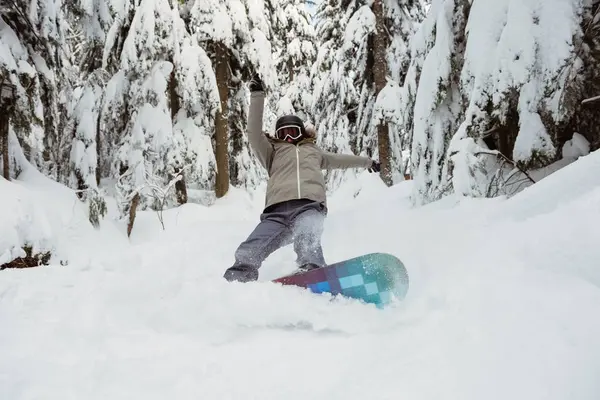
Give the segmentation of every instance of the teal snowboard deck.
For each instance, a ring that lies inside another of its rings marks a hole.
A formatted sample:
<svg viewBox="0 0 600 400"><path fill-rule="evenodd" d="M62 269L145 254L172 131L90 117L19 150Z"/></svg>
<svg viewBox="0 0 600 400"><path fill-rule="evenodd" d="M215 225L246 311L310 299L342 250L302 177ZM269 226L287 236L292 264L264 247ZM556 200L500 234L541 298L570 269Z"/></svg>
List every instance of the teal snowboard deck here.
<svg viewBox="0 0 600 400"><path fill-rule="evenodd" d="M278 278L272 281L286 285L293 285L306 288L315 293L329 293L362 300L367 303L374 304L381 309L395 300L403 300L406 296L409 286L409 280L407 271L403 263L396 257L387 253L370 253L353 258L337 262L328 266L301 273L294 274Z"/></svg>

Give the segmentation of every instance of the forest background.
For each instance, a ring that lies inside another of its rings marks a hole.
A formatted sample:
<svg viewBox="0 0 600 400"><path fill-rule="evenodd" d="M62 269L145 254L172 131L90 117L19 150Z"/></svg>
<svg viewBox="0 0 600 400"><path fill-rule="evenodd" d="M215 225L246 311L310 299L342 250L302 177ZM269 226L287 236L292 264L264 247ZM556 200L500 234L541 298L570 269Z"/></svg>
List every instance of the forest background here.
<svg viewBox="0 0 600 400"><path fill-rule="evenodd" d="M599 0L329 0L316 3L294 0L4 0L0 6L0 165L3 178L16 180L27 162L50 178L76 190L80 200L88 205L90 222L97 227L106 213L106 196L114 196L131 233L137 210L170 208L190 201L210 205L236 187L253 191L268 178L249 148L246 131L250 79L257 73L265 83L268 99L264 130L271 133L276 117L293 112L318 129L318 144L328 151L358 154L381 160L381 178L388 187L406 179L414 179L413 204L424 205L451 193L475 197L510 196L600 146L597 97L600 93L598 27ZM330 192L359 171L327 171L326 178Z"/></svg>

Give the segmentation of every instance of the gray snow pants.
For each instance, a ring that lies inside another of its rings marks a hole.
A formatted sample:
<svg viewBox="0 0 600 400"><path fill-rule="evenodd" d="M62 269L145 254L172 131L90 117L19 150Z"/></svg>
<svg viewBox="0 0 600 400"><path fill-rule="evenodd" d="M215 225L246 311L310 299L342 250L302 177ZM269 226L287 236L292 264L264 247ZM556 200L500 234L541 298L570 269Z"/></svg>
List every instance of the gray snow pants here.
<svg viewBox="0 0 600 400"><path fill-rule="evenodd" d="M320 203L305 199L300 199L279 203L265 209L260 217L260 222L249 236L238 248L235 253L235 264L226 270L224 278L230 281L254 281L258 279L258 270L266 258L272 253L278 249L292 243L297 257L296 262L299 267L309 263L321 266L326 266L321 245L321 240L324 220L327 213L326 207Z"/></svg>

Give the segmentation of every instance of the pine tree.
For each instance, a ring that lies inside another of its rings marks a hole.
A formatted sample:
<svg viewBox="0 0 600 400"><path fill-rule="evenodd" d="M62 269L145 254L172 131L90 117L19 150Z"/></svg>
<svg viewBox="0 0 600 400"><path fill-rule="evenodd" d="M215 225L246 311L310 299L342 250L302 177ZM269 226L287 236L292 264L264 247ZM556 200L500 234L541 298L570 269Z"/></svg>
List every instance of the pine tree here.
<svg viewBox="0 0 600 400"><path fill-rule="evenodd" d="M319 3L315 15L317 35L319 41L317 57L311 73L314 84L314 98L312 111L317 130L319 143L325 149L335 152L361 154L361 147L357 142L356 123L358 116L359 93L356 89L355 82L359 79L360 71L355 64L364 65L366 60L353 52L354 45L343 47L346 30L350 19L363 4L359 1L339 0L329 0ZM329 188L334 188L338 186L347 174L340 171L331 171L326 174L327 183Z"/></svg>
<svg viewBox="0 0 600 400"><path fill-rule="evenodd" d="M275 67L277 71L279 86L270 98L270 109L275 117L288 114L296 114L310 124L313 86L311 81L310 70L316 58L316 35L305 2L300 0L287 0L279 2L272 2L270 13L273 33L271 42L273 50ZM273 118L268 121L271 127L274 122Z"/></svg>
<svg viewBox="0 0 600 400"><path fill-rule="evenodd" d="M427 18L413 38L413 47L411 51L413 57L404 87L404 92L409 98L404 98L402 104L413 110L413 119L405 119L407 130L411 125L414 132L412 137L411 172L415 181L415 202L421 205L423 199L438 199L452 189L451 182L446 181L446 154L451 138L457 127L457 123L461 116L462 97L457 90L464 49L464 32L470 5L468 0L442 0L433 2ZM418 93L413 92L418 83Z"/></svg>
<svg viewBox="0 0 600 400"><path fill-rule="evenodd" d="M174 53L178 45L175 40L181 38L181 24L178 8L172 8L167 0L131 0L125 3L109 32L110 39L106 41L103 63L107 69L116 71L107 86L103 114L107 129L116 128L117 136L111 138L118 146L117 159L113 161L118 173L118 191L122 216L129 219L127 234L131 233L138 205L142 210L148 208L161 209L172 202L156 194L171 181L182 178L184 144L177 140L173 132L172 114L175 102L169 85L174 85ZM178 190L173 196L181 202L182 191Z"/></svg>
<svg viewBox="0 0 600 400"><path fill-rule="evenodd" d="M98 164L102 154L100 150L102 146L101 113L104 91L109 76L102 68L102 56L106 34L112 22L112 16L107 2L98 0L88 1L75 0L66 2L65 6L69 32L69 37L67 41L70 56L71 72L69 78L71 90L68 97L67 110L68 122L65 127L65 131L71 134L71 146L68 185L77 190L78 197L88 204L90 222L97 227L106 212L106 203L99 187L102 174Z"/></svg>
<svg viewBox="0 0 600 400"><path fill-rule="evenodd" d="M319 21L317 35L322 41L313 74L317 82L314 107L320 136L324 146L338 152L350 152L380 159L383 168L381 178L389 185L403 177L402 149L408 145L401 137L400 110L397 105L400 85L404 78L408 64L407 45L409 38L423 14L423 4L419 1L382 1L372 2L332 0L319 6L316 17ZM346 176L356 173L352 171L334 171L327 176L330 187L336 187Z"/></svg>
<svg viewBox="0 0 600 400"><path fill-rule="evenodd" d="M593 79L598 52L594 54L593 26L598 10L598 1L572 2L553 0L541 2L503 0L492 3L478 0L439 0L434 2L420 31L413 39L411 67L402 92L402 104L409 107L403 117L405 129L412 129L412 168L415 179L414 201L419 204L433 201L450 192L479 197L513 193L524 187L519 181L535 182L527 171L536 171L562 158L562 148L581 127L593 143L596 128L587 129L598 116L596 112L581 105L581 101L597 87ZM408 120L414 114L414 124Z"/></svg>
<svg viewBox="0 0 600 400"><path fill-rule="evenodd" d="M189 15L187 19L189 29L206 51L212 62L219 91L220 105L215 114L215 153L217 161L216 193L219 198L226 194L230 183L242 187L252 187L256 185L263 174L255 157L251 156L245 132L247 109L248 90L245 84L255 72L259 73L271 92L275 84L275 71L272 64L271 46L268 40L271 33L264 11L260 4L248 1L226 1L222 0L200 1L193 0L185 4Z"/></svg>
<svg viewBox="0 0 600 400"><path fill-rule="evenodd" d="M99 114L103 90L103 85L92 78L88 78L85 85L76 89L73 95L75 103L70 124L73 128L73 136L71 144L70 161L70 179L69 186L78 190L78 197L83 201L88 203L90 221L94 226L98 226L101 218L106 214L106 203L98 188L97 159L97 150L96 145L97 141Z"/></svg>
<svg viewBox="0 0 600 400"><path fill-rule="evenodd" d="M113 11L110 6L110 2L105 0L63 0L64 7L68 12L68 16L70 35L72 61L84 75L95 71L102 67L102 58L107 32L113 22Z"/></svg>
<svg viewBox="0 0 600 400"><path fill-rule="evenodd" d="M16 101L11 104L10 124L3 145L14 148L8 149L11 177L17 176L22 167L16 155L21 152L21 146L27 160L43 172L58 180L62 180L64 176L61 167L67 164L69 142L65 137L61 128L65 121L60 99L66 83L63 77L63 63L68 57L64 52L65 45L64 17L58 0L35 1L11 0L11 7L3 8L0 20L0 39L4 56L0 59L0 74L2 82L9 82L15 87Z"/></svg>
<svg viewBox="0 0 600 400"><path fill-rule="evenodd" d="M399 101L402 97L401 89L408 72L410 57L410 41L424 17L426 6L426 1L420 0L385 0L378 9L384 14L379 18L379 12L375 12L378 29L373 39L380 37L385 46L385 52L379 57L384 58L386 62L375 62L375 65L385 65L386 72L380 71L381 82L376 89L376 99L370 114L365 114L364 125L370 124L377 126L377 149L382 166L381 178L389 185L405 178L409 158L403 156L410 146L410 139L404 129L403 120L403 113L405 109ZM382 156L382 151L388 152L387 156Z"/></svg>
<svg viewBox="0 0 600 400"><path fill-rule="evenodd" d="M178 85L170 85L172 103L173 131L175 138L179 143L183 143L181 156L185 167L184 172L189 187L205 191L210 191L214 190L215 172L215 158L212 141L214 130L215 115L219 106L219 96L216 79L212 69L212 63L206 51L200 46L195 38L187 33L183 19L175 31L178 35L174 55L174 78L170 81Z"/></svg>
<svg viewBox="0 0 600 400"><path fill-rule="evenodd" d="M219 97L219 106L216 111L214 123L215 129L215 150L216 168L215 191L217 198L222 197L227 193L229 186L229 130L227 124L229 96L229 83L230 79L229 72L229 48L234 44L234 34L233 30L234 22L238 22L238 26L247 23L244 16L241 21L233 21L228 17L232 12L227 3L217 0L211 1L194 1L190 9L192 31L207 50L212 60Z"/></svg>
<svg viewBox="0 0 600 400"><path fill-rule="evenodd" d="M600 118L600 109L598 105L598 98L600 91L600 0L589 0L584 2L581 12L580 28L575 31L576 38L573 42L573 56L564 67L560 76L564 79L563 88L556 100L558 104L556 118L560 122L555 125L555 136L558 143L566 142L572 138L574 133L581 134L590 144L590 151L600 149L600 126L597 122Z"/></svg>

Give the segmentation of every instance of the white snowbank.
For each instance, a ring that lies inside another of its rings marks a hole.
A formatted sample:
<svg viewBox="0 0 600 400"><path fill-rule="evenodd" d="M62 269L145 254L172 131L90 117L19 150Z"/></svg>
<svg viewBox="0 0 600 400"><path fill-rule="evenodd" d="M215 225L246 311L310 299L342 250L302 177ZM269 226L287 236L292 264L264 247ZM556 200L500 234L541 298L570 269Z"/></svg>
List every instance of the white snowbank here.
<svg viewBox="0 0 600 400"><path fill-rule="evenodd" d="M76 266L84 267L96 259L108 256L107 248L111 249L111 254L117 254L125 250L128 245L125 232L117 225L109 220L103 222L101 228L97 230L89 223L87 206L78 200L74 191L45 177L27 163L22 162L23 170L18 180L8 181L0 178L0 224L2 231L0 238L0 264L4 263L24 254L22 250L22 246L32 246L34 252L51 251L51 264L71 263Z"/></svg>
<svg viewBox="0 0 600 400"><path fill-rule="evenodd" d="M600 397L600 321L597 317L600 306L600 224L599 153L595 151L508 200L449 197L421 208L409 209L410 180L388 189L374 175L364 174L331 196L323 244L328 262L371 251L386 251L398 255L407 265L412 282L406 301L384 311L353 301L314 295L300 289L264 282L293 269L294 255L290 247L277 251L264 264L259 282L247 284L226 283L221 277L236 248L256 224L262 204L261 196L250 197L236 191L212 208L191 204L166 212L164 233L154 213L141 212L128 249L116 237L83 229L84 215L75 216L63 190L29 178L22 185L54 205L50 227L60 226L60 215L78 219L55 235L69 237L80 253L92 249L93 261L86 268L76 265L0 272L0 397L13 400L36 398L53 399L166 399L423 399L491 400L500 399L589 400Z"/></svg>

